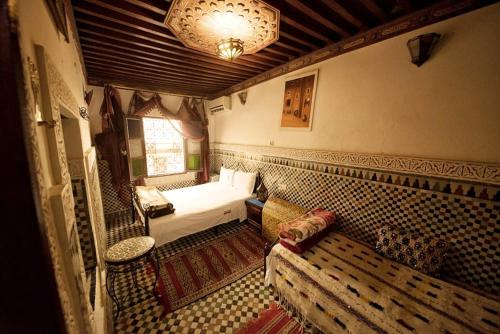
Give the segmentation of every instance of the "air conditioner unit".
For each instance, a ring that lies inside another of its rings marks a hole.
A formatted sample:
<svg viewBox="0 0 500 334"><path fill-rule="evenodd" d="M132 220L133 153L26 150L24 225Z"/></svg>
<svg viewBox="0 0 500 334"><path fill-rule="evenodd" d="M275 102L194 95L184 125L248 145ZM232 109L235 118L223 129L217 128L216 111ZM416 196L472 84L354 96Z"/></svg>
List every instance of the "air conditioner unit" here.
<svg viewBox="0 0 500 334"><path fill-rule="evenodd" d="M231 96L224 96L208 101L208 109L211 114L213 114L217 113L231 110Z"/></svg>

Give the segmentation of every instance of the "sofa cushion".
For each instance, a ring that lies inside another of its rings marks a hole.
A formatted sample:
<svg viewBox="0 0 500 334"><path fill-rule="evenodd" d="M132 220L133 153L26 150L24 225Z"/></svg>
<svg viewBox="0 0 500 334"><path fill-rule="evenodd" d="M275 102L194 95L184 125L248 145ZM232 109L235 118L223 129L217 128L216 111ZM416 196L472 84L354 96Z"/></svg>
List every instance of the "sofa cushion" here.
<svg viewBox="0 0 500 334"><path fill-rule="evenodd" d="M328 227L335 222L335 213L320 208L316 208L309 211L305 214L291 221L279 224L279 234L280 238L285 239L289 243L293 245L294 244L300 243L312 237Z"/></svg>
<svg viewBox="0 0 500 334"><path fill-rule="evenodd" d="M378 231L379 238L376 245L376 251L385 256L402 263L406 264L419 271L428 274L438 272L445 259L449 244L444 240L437 238L415 234L402 230L391 224L384 224Z"/></svg>
<svg viewBox="0 0 500 334"><path fill-rule="evenodd" d="M262 235L270 242L275 242L278 238L279 233L278 228L278 224L292 220L304 214L307 210L307 209L278 198L272 197L265 202L262 214Z"/></svg>

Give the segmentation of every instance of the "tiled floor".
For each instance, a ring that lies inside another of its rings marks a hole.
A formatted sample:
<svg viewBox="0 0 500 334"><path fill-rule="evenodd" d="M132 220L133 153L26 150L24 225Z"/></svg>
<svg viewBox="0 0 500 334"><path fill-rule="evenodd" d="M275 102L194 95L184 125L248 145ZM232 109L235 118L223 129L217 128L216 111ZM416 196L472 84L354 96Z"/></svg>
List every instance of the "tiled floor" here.
<svg viewBox="0 0 500 334"><path fill-rule="evenodd" d="M262 269L258 269L237 281L201 299L171 313L159 319L163 309L161 305L155 298L140 290L133 288L132 281L124 276L117 282L118 291L120 295L125 296L128 290L131 294L130 299L134 305L124 310L115 324L115 333L232 333L269 306L271 299L269 290L264 287L264 277ZM110 222L108 229L108 244L113 244L125 238L140 235L142 231L141 226L136 223L132 224L128 215L123 215ZM159 259L164 258L193 246L212 240L217 237L212 229L173 242L159 248ZM242 225L238 223L231 223L219 227L219 236L231 233L239 229ZM146 286L152 286L152 277L144 272L139 273L139 282Z"/></svg>

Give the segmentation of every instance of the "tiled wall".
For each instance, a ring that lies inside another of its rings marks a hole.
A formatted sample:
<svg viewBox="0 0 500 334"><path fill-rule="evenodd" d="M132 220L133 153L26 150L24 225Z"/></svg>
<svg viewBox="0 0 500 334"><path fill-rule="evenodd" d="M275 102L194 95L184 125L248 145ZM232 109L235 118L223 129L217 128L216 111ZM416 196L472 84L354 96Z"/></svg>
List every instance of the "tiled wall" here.
<svg viewBox="0 0 500 334"><path fill-rule="evenodd" d="M90 219L89 211L87 201L87 195L85 185L85 181L82 179L75 179L71 181L72 183L72 188L75 205L75 209L76 223L78 231L79 240L83 258L84 266L86 270L93 268L97 265L96 253L95 252L95 247Z"/></svg>
<svg viewBox="0 0 500 334"><path fill-rule="evenodd" d="M500 235L500 188L497 184L480 182L481 173L474 182L462 178L444 178L433 175L414 174L402 172L396 166L393 173L388 167L381 171L373 168L351 167L317 159L307 160L303 157L319 156L313 152L301 153L302 158L293 150L289 150L289 157L286 149L280 149L274 156L272 150L263 149L261 155L258 148L241 146L228 148L221 145L215 145L211 152L211 164L213 172L217 172L223 163L226 168L241 168L251 171L259 171L271 195L279 197L308 208L320 206L336 212L341 229L348 234L374 245L377 237L376 230L381 224L392 222L409 231L446 238L454 244L444 267L444 272L448 278L455 279L465 284L493 293L500 293L500 279L499 275L500 251L499 239Z"/></svg>
<svg viewBox="0 0 500 334"><path fill-rule="evenodd" d="M101 189L103 205L104 214L109 214L123 211L129 209L130 205L124 205L119 199L117 193L112 184L111 179L112 181L111 173L106 160L98 160L98 170Z"/></svg>
<svg viewBox="0 0 500 334"><path fill-rule="evenodd" d="M122 213L122 212L130 209L130 203L124 204L120 201L114 188L111 182L111 175L108 164L105 160L98 160L99 172L99 176L101 188L104 213L108 216ZM192 186L196 184L196 180L192 178L183 178L177 177L165 183L151 182L146 182L147 185L153 185L162 191Z"/></svg>

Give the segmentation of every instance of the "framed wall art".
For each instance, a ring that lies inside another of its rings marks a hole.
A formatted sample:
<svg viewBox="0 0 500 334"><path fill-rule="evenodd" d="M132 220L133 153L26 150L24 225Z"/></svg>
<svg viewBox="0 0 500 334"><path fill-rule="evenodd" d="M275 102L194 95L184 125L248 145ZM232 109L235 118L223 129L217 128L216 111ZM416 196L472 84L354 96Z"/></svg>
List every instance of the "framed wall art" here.
<svg viewBox="0 0 500 334"><path fill-rule="evenodd" d="M313 117L315 96L318 70L304 73L291 77L285 79L285 84L283 100L283 106L282 110L280 128L285 129L311 130Z"/></svg>

